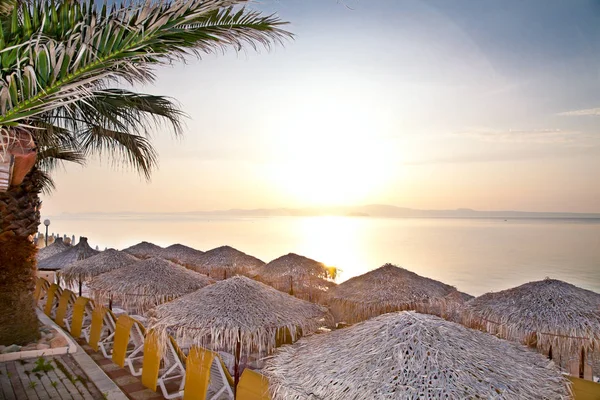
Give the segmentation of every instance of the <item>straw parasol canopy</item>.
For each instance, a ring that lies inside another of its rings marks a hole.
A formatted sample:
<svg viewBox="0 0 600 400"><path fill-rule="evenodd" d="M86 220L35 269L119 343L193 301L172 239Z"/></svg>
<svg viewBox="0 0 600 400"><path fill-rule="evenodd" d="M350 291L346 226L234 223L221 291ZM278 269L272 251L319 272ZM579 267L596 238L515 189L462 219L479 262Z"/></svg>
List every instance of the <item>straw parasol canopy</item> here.
<svg viewBox="0 0 600 400"><path fill-rule="evenodd" d="M89 245L86 237L80 237L79 243L77 245L73 246L62 252L38 261L37 270L58 270L64 268L77 261L91 257L99 253L99 252L91 248Z"/></svg>
<svg viewBox="0 0 600 400"><path fill-rule="evenodd" d="M161 253L164 249L161 247L152 243L147 242L143 241L125 249L123 251L136 257L142 259L146 259L154 257L161 257Z"/></svg>
<svg viewBox="0 0 600 400"><path fill-rule="evenodd" d="M38 250L37 257L38 261L51 257L64 251L69 249L72 246L70 246L64 242L62 237L58 237L55 241L47 246L42 248Z"/></svg>
<svg viewBox="0 0 600 400"><path fill-rule="evenodd" d="M206 274L215 279L224 279L239 274L249 274L266 263L256 258L229 246L222 246L206 252L201 256L189 267L201 273Z"/></svg>
<svg viewBox="0 0 600 400"><path fill-rule="evenodd" d="M499 399L569 399L570 393L568 381L553 364L542 356L521 346L434 316L408 312L397 312L380 316L344 329L302 339L294 345L281 347L268 362L263 372L268 376L273 400L312 399L344 400L349 399Z"/></svg>
<svg viewBox="0 0 600 400"><path fill-rule="evenodd" d="M108 249L100 253L89 258L75 262L62 270L62 276L68 286L75 283L87 281L98 275L108 272L139 261L137 258L129 254L113 249Z"/></svg>
<svg viewBox="0 0 600 400"><path fill-rule="evenodd" d="M159 336L165 338L167 334L172 334L177 340L216 350L226 350L235 353L237 367L241 353L250 354L255 351L264 354L270 352L276 347L278 338L282 332L289 332L292 341L296 340L300 332L304 335L310 334L331 321L331 317L325 307L308 302L283 293L267 285L243 276L237 276L219 282L173 301L159 306L149 312L150 320L150 329L155 329Z"/></svg>
<svg viewBox="0 0 600 400"><path fill-rule="evenodd" d="M546 279L541 281L532 282L510 289L494 293L488 293L474 299L465 304L462 314L462 320L465 325L486 330L501 337L533 346L563 364L573 359L579 360L583 368L589 362L588 356L600 354L600 294L580 288L560 280Z"/></svg>
<svg viewBox="0 0 600 400"><path fill-rule="evenodd" d="M456 291L454 287L432 279L420 276L415 273L391 264L386 264L381 267L362 275L352 278L329 291L327 298L327 303L337 320L352 323L358 322L381 314L395 311L410 310L445 316L455 309L462 301L460 296L447 296Z"/></svg>
<svg viewBox="0 0 600 400"><path fill-rule="evenodd" d="M306 257L292 253L290 253L272 261L258 269L256 273L255 279L268 284L279 290L283 291L300 298L311 301L319 300L328 290L336 285L334 281L337 273L337 269L333 267L329 267L322 263Z"/></svg>
<svg viewBox="0 0 600 400"><path fill-rule="evenodd" d="M181 244L174 244L165 248L160 251L160 257L185 266L189 266L194 265L198 258L204 254L204 252L195 249Z"/></svg>
<svg viewBox="0 0 600 400"><path fill-rule="evenodd" d="M167 260L154 257L127 265L115 270L100 275L92 279L88 285L96 301L103 303L111 301L119 301L123 307L130 309L137 313L142 313L153 307L204 287L212 283L210 279Z"/></svg>

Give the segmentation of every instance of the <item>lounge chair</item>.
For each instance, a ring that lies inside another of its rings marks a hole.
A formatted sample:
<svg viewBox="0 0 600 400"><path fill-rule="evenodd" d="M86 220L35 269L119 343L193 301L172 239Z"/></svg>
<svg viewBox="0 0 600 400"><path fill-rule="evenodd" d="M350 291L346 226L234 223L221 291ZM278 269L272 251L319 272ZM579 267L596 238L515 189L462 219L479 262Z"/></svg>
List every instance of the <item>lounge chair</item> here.
<svg viewBox="0 0 600 400"><path fill-rule="evenodd" d="M134 353L133 357L137 357L138 353L143 352L144 340L144 334L137 322L129 316L124 314L119 316L117 320L112 349L112 358L113 362L121 367L125 367L128 358L130 358L132 353Z"/></svg>
<svg viewBox="0 0 600 400"><path fill-rule="evenodd" d="M73 311L73 305L76 301L76 297L75 293L67 289L64 289L59 299L58 306L56 310L54 321L62 328L65 328L67 323L72 319Z"/></svg>
<svg viewBox="0 0 600 400"><path fill-rule="evenodd" d="M116 321L117 319L110 309L107 309L105 315L103 319L103 331L101 334L101 338L98 344L101 351L105 358L112 359L112 348L114 344L114 338L116 330Z"/></svg>
<svg viewBox="0 0 600 400"><path fill-rule="evenodd" d="M152 330L145 333L144 342L144 350L143 348L144 356L142 361L141 378L142 384L153 391L157 391L157 382L161 368L161 363L162 355L159 337Z"/></svg>
<svg viewBox="0 0 600 400"><path fill-rule="evenodd" d="M236 400L272 400L269 391L269 383L267 378L259 373L247 368L246 368L242 374L239 381L236 393Z"/></svg>
<svg viewBox="0 0 600 400"><path fill-rule="evenodd" d="M62 288L55 283L54 283L49 286L47 293L46 300L44 308L44 312L48 317L54 318L54 306L57 304L62 293Z"/></svg>
<svg viewBox="0 0 600 400"><path fill-rule="evenodd" d="M232 391L233 380L227 369L223 363L218 353L199 347L191 347L186 364L186 371L185 394L191 398L200 398L209 400L224 399L234 399L233 389Z"/></svg>
<svg viewBox="0 0 600 400"><path fill-rule="evenodd" d="M35 304L39 306L40 301L46 294L50 285L50 283L46 280L42 278L38 277L37 279L36 277L36 284L34 292L34 296Z"/></svg>
<svg viewBox="0 0 600 400"><path fill-rule="evenodd" d="M143 362L144 355L145 333L145 328L139 322L132 318L133 322L130 333L130 341L133 345L133 349L128 351L125 360L126 363L133 376L140 376L142 373L142 368L139 363Z"/></svg>
<svg viewBox="0 0 600 400"><path fill-rule="evenodd" d="M91 326L93 310L94 310L93 303L88 297L78 297L72 307L72 315L69 322L68 318L65 322L66 327L74 338L80 338L83 333L85 339L88 343Z"/></svg>
<svg viewBox="0 0 600 400"><path fill-rule="evenodd" d="M234 380L219 353L214 353L215 355L215 359L211 365L210 376L209 396L212 394L212 397L208 397L211 400L221 399L223 394L227 396L227 398L234 399L234 394L232 388L234 385Z"/></svg>
<svg viewBox="0 0 600 400"><path fill-rule="evenodd" d="M600 383L596 383L592 381L579 378L572 376L568 376L568 378L571 382L571 387L573 394L573 399L584 399L595 400L600 399Z"/></svg>
<svg viewBox="0 0 600 400"><path fill-rule="evenodd" d="M111 353L116 326L116 319L110 310L104 307L100 306L95 308L92 314L92 321L90 330L88 344L96 351L100 350L106 358L111 358L110 351Z"/></svg>
<svg viewBox="0 0 600 400"><path fill-rule="evenodd" d="M186 364L186 357L180 349L175 341L172 337L169 337L164 359L164 368L159 371L159 376L157 382L165 399L174 399L183 396L183 390L186 378L186 370L184 365ZM166 387L169 382L181 379L177 392L169 392Z"/></svg>

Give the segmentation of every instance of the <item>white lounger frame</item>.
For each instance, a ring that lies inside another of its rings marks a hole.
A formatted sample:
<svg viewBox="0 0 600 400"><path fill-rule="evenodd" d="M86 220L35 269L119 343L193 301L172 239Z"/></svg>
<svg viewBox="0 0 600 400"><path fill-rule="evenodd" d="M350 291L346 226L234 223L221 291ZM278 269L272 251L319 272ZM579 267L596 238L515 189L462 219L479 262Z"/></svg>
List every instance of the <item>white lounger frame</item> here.
<svg viewBox="0 0 600 400"><path fill-rule="evenodd" d="M185 383L185 368L170 340L169 339L167 346L167 352L164 360L165 362L165 367L159 372L159 376L157 382L165 399L174 399L183 396L183 390ZM181 378L181 382L178 391L173 393L169 393L166 388L165 383L172 380L178 379Z"/></svg>
<svg viewBox="0 0 600 400"><path fill-rule="evenodd" d="M114 339L116 328L116 322L112 316L111 312L107 311L104 317L103 321L104 321L101 334L101 338L98 344L101 351L105 358L111 359L112 355L112 348L114 343ZM102 334L108 334L103 339L102 338Z"/></svg>
<svg viewBox="0 0 600 400"><path fill-rule="evenodd" d="M140 326L139 322L134 321L131 329L130 336L130 342L134 343L134 348L132 350L128 351L126 356L125 361L130 371L133 376L140 376L142 373L142 368L136 369L133 362L143 359L144 342L144 335Z"/></svg>

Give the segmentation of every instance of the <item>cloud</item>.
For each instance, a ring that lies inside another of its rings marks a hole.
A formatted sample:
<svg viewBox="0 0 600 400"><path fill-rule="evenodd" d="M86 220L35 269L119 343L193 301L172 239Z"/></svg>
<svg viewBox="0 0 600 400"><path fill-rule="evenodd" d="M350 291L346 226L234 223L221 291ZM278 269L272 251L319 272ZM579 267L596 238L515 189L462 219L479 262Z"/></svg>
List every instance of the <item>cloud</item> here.
<svg viewBox="0 0 600 400"><path fill-rule="evenodd" d="M575 131L555 129L519 130L507 129L509 130L501 130L482 128L475 128L453 133L455 135L465 137L487 142L504 143L538 143L561 144L574 144L586 139L588 136L579 131Z"/></svg>
<svg viewBox="0 0 600 400"><path fill-rule="evenodd" d="M556 115L561 116L600 116L600 107L598 108L594 108L578 110L571 111L559 113Z"/></svg>

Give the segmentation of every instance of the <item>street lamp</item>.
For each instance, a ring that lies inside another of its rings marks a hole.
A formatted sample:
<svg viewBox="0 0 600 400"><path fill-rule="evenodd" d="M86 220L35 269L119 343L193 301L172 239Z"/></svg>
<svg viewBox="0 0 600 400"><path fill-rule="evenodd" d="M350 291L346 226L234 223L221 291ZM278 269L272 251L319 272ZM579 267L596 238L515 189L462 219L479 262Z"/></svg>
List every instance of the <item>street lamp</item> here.
<svg viewBox="0 0 600 400"><path fill-rule="evenodd" d="M47 248L48 244L48 228L50 224L50 220L49 219L45 219L44 222L43 222L46 228L45 239L45 245Z"/></svg>

